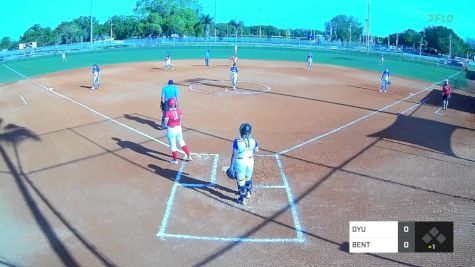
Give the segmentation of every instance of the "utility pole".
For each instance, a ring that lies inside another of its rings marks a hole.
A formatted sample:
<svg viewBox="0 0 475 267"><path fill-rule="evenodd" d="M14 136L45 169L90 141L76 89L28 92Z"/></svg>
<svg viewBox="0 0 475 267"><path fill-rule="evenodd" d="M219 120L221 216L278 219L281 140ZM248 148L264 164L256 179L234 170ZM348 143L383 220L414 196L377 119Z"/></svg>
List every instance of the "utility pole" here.
<svg viewBox="0 0 475 267"><path fill-rule="evenodd" d="M452 43L451 38L452 40L452 36L450 33L449 38L449 60L451 58L452 52Z"/></svg>
<svg viewBox="0 0 475 267"><path fill-rule="evenodd" d="M217 36L216 32L217 34L216 27L217 21L216 12L217 8L216 1L215 2L215 12L214 17L215 25L214 30L215 44L217 41Z"/></svg>
<svg viewBox="0 0 475 267"><path fill-rule="evenodd" d="M110 40L112 44L112 18L110 18Z"/></svg>
<svg viewBox="0 0 475 267"><path fill-rule="evenodd" d="M421 35L420 43L419 52L420 57L422 53L422 47L423 39L423 35Z"/></svg>
<svg viewBox="0 0 475 267"><path fill-rule="evenodd" d="M350 22L349 27L349 44L351 47L352 35L352 25Z"/></svg>
<svg viewBox="0 0 475 267"><path fill-rule="evenodd" d="M90 49L92 52L93 48L93 28L92 15L93 5L93 1L91 0L91 7L90 24Z"/></svg>
<svg viewBox="0 0 475 267"><path fill-rule="evenodd" d="M367 40L366 40L367 42L367 54L369 54L370 44L369 35L370 37L370 0L368 0L368 11L367 22L366 20L367 24L366 26L367 30L366 36Z"/></svg>

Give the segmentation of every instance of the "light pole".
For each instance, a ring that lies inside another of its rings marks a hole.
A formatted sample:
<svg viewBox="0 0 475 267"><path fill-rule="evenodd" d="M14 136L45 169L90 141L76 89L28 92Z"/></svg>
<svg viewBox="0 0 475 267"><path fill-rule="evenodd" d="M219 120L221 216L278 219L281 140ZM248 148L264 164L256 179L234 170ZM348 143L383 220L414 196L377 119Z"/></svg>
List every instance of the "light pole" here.
<svg viewBox="0 0 475 267"><path fill-rule="evenodd" d="M452 36L450 33L449 38L449 59L451 59L452 51L452 40L451 42L452 38Z"/></svg>
<svg viewBox="0 0 475 267"><path fill-rule="evenodd" d="M92 52L93 48L93 28L92 15L93 5L93 1L91 0L91 7L90 24L90 49Z"/></svg>
<svg viewBox="0 0 475 267"><path fill-rule="evenodd" d="M261 38L261 23L262 25L261 20L262 16L261 15L261 9L257 10L259 11L259 38Z"/></svg>
<svg viewBox="0 0 475 267"><path fill-rule="evenodd" d="M217 41L217 33L216 29L217 19L216 15L217 5L215 0L215 9L214 20L215 28L214 26L214 30L215 44Z"/></svg>
<svg viewBox="0 0 475 267"><path fill-rule="evenodd" d="M367 44L367 54L369 54L370 45L369 41L370 42L369 38L370 34L370 0L368 0L368 9L367 22L366 20L367 24L366 26L367 30L366 28L367 31L366 36L367 34L366 38Z"/></svg>

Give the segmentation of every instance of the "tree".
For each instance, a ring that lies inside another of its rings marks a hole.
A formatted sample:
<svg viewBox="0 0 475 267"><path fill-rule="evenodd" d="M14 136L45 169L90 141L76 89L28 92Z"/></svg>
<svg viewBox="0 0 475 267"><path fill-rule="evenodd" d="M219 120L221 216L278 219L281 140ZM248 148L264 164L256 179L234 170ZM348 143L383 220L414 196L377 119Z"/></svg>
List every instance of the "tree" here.
<svg viewBox="0 0 475 267"><path fill-rule="evenodd" d="M464 44L463 39L458 36L452 29L447 28L443 26L431 26L433 27L428 27L424 29L425 38L428 44L428 49L436 51L440 54L444 54L448 55L450 53L449 48L451 43L452 48L451 55L454 56L454 55L463 56L465 48Z"/></svg>
<svg viewBox="0 0 475 267"><path fill-rule="evenodd" d="M12 41L9 37L5 37L1 39L0 44L0 49L10 49L12 45Z"/></svg>
<svg viewBox="0 0 475 267"><path fill-rule="evenodd" d="M161 26L163 22L163 18L158 13L154 12L153 12L148 15L148 16L146 20L144 21L143 26L143 32L144 36L156 37L161 35L163 31Z"/></svg>
<svg viewBox="0 0 475 267"><path fill-rule="evenodd" d="M35 24L26 31L20 39L20 42L24 43L29 42L37 42L38 47L39 46L43 46L55 44L57 40L56 36L52 30L48 27L45 28L40 26L39 24Z"/></svg>
<svg viewBox="0 0 475 267"><path fill-rule="evenodd" d="M159 15L162 18L160 27L166 35L170 36L173 34L190 35L194 35L196 30L198 30L197 24L199 20L198 14L200 9L197 0L137 0L134 12L140 20L146 19L150 14L155 13Z"/></svg>
<svg viewBox="0 0 475 267"><path fill-rule="evenodd" d="M55 30L57 33L61 44L67 44L75 42L83 41L83 32L77 24L73 22L62 22Z"/></svg>
<svg viewBox="0 0 475 267"><path fill-rule="evenodd" d="M400 34L399 39L399 43L403 45L403 46L410 47L414 50L416 49L416 45L419 41L420 43L420 33L416 31L411 29L407 29Z"/></svg>
<svg viewBox="0 0 475 267"><path fill-rule="evenodd" d="M345 15L339 15L334 17L329 21L324 24L325 29L325 33L328 37L329 41L339 40L342 41L346 41L346 42L350 41L350 26L351 28L351 40L353 41L359 39L363 32L363 27L359 21L355 18L351 16L349 17Z"/></svg>
<svg viewBox="0 0 475 267"><path fill-rule="evenodd" d="M204 31L205 33L206 40L208 40L210 33L210 26L213 22L213 18L208 14L206 15L201 16L200 20L200 24L204 25L205 27Z"/></svg>

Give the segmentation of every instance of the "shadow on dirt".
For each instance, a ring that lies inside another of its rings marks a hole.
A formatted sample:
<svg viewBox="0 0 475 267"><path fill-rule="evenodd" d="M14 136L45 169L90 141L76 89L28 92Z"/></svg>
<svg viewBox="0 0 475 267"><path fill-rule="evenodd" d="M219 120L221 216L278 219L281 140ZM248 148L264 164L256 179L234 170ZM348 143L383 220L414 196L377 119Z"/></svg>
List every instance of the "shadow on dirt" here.
<svg viewBox="0 0 475 267"><path fill-rule="evenodd" d="M420 118L416 117L400 115L393 124L379 132L374 133L368 136L371 137L376 137L403 142L423 147L440 153L458 158L460 158L454 153L452 148L451 137L457 129L463 129L471 131L475 131L472 129L466 128L437 121ZM465 160L472 161L474 160L461 158Z"/></svg>
<svg viewBox="0 0 475 267"><path fill-rule="evenodd" d="M462 112L473 113L475 114L475 96L470 96L464 95L454 92L452 92L449 102L448 109L460 111ZM442 94L441 90L433 90L426 96L426 100L425 104L442 107Z"/></svg>
<svg viewBox="0 0 475 267"><path fill-rule="evenodd" d="M36 223L48 241L50 246L65 266L80 266L53 228L35 199L36 198L31 192L35 192L36 194L49 209L85 247L105 266L115 266L115 264L98 250L95 245L92 244L82 236L76 228L69 222L64 217L52 204L33 182L24 172L22 166L18 149L19 144L26 140L41 141L38 135L32 131L26 128L12 124L8 124L2 130L0 134L0 153L22 196L30 211L34 218ZM13 147L17 166L14 163L3 146L3 143L7 143ZM0 118L0 127L2 122Z"/></svg>

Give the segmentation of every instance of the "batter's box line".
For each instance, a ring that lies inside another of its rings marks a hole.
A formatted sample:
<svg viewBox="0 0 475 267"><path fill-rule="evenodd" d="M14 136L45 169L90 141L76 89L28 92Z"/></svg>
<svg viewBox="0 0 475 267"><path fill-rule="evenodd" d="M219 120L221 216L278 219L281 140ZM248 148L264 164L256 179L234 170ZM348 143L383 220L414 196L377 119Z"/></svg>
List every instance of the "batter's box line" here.
<svg viewBox="0 0 475 267"><path fill-rule="evenodd" d="M165 233L174 202L177 189L180 185L180 182L183 171L187 163L183 162L178 172L170 193L170 195L167 201L166 208L162 223L156 236L161 239L168 238L186 239L210 241L231 242L265 243L301 243L305 242L302 225L301 226L297 208L295 204L292 192L279 155L273 155L277 163L284 185L282 186L270 186L262 185L271 188L284 188L288 197L289 205L293 220L296 233L296 238L258 238L236 237L196 236L198 235L175 234ZM192 187L204 187L209 186L209 184L197 184ZM216 160L213 164L213 170L217 169ZM190 185L189 183L184 185Z"/></svg>

